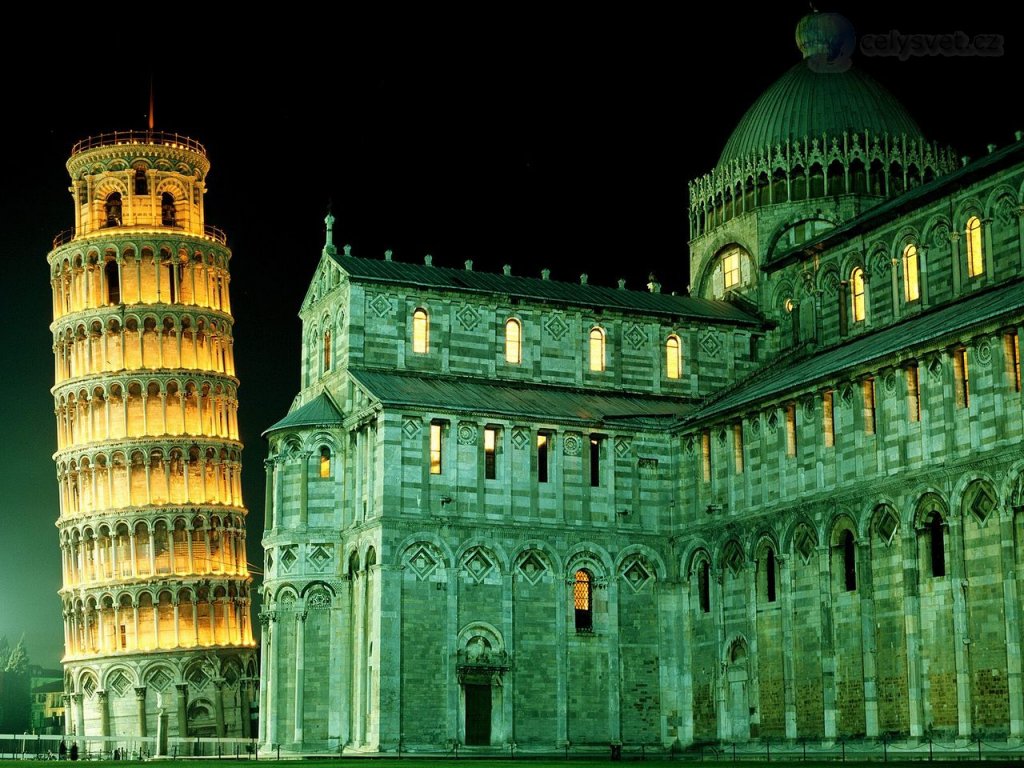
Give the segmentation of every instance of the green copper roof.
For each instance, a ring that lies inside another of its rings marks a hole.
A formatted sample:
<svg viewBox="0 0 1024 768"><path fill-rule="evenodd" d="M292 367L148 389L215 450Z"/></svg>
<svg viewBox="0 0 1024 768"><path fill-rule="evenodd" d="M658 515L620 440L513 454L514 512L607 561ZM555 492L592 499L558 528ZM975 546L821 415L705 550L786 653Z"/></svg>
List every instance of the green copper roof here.
<svg viewBox="0 0 1024 768"><path fill-rule="evenodd" d="M605 392L513 382L498 382L441 376L435 374L425 375L349 368L349 374L374 397L389 406L422 408L442 412L470 411L475 413L524 419L546 419L590 422L629 419L654 419L666 417L680 418L694 407L677 397L615 392Z"/></svg>
<svg viewBox="0 0 1024 768"><path fill-rule="evenodd" d="M919 127L896 98L871 77L853 67L843 71L818 71L805 60L793 67L768 89L745 114L727 142L718 163L720 167L734 160L742 160L792 140L823 138L842 140L843 133L867 134L871 138L887 134L891 137L907 136L916 139L923 137Z"/></svg>
<svg viewBox="0 0 1024 768"><path fill-rule="evenodd" d="M854 338L802 360L783 367L769 369L760 375L755 373L749 380L693 414L692 421L699 422L718 417L735 409L751 409L757 403L810 388L867 363L902 353L912 357L917 346L928 345L932 347L939 338L959 335L960 330L1014 313L1019 314L1024 305L1024 283L1016 280L964 299L946 304L877 331Z"/></svg>
<svg viewBox="0 0 1024 768"><path fill-rule="evenodd" d="M286 417L265 430L263 434L290 428L307 427L325 427L336 426L342 423L343 417L326 393L322 393L312 400L286 416Z"/></svg>

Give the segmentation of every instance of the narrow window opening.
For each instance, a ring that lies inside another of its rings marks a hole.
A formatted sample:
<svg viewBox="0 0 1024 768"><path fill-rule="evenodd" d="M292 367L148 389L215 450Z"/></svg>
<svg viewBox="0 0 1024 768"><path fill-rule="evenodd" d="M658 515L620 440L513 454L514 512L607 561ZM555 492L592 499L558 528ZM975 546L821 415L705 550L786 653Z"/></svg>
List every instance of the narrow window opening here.
<svg viewBox="0 0 1024 768"><path fill-rule="evenodd" d="M941 518L937 513L933 513L928 523L929 533L931 568L931 575L934 577L940 577L945 576L945 555L943 522Z"/></svg>
<svg viewBox="0 0 1024 768"><path fill-rule="evenodd" d="M855 553L856 547L852 531L846 530L841 534L840 544L842 551L842 556L844 583L845 590L849 592L855 591L857 587L856 580L856 558Z"/></svg>
<svg viewBox="0 0 1024 768"><path fill-rule="evenodd" d="M701 563L698 573L698 588L700 609L704 613L710 613L710 563L706 560Z"/></svg>
<svg viewBox="0 0 1024 768"><path fill-rule="evenodd" d="M505 325L505 358L507 363L514 364L520 364L522 360L522 350L521 325L519 321L513 318L508 320Z"/></svg>
<svg viewBox="0 0 1024 768"><path fill-rule="evenodd" d="M733 425L733 439L734 461L735 470L736 474L742 474L744 470L744 452L742 423L738 423Z"/></svg>
<svg viewBox="0 0 1024 768"><path fill-rule="evenodd" d="M786 445L787 457L794 458L797 454L797 436L796 413L796 408L795 404L791 403L785 406L786 433Z"/></svg>
<svg viewBox="0 0 1024 768"><path fill-rule="evenodd" d="M325 374L331 370L331 353L332 349L331 342L331 334L330 330L325 330L323 337L323 370Z"/></svg>
<svg viewBox="0 0 1024 768"><path fill-rule="evenodd" d="M331 455L330 450L327 446L323 446L320 451L319 472L320 478L325 479L330 478L331 474Z"/></svg>
<svg viewBox="0 0 1024 768"><path fill-rule="evenodd" d="M488 427L484 431L484 439L485 479L493 480L496 479L496 459L497 429Z"/></svg>
<svg viewBox="0 0 1024 768"><path fill-rule="evenodd" d="M919 258L917 246L912 243L905 247L903 256L904 276L905 297L907 302L912 302L920 299L919 270Z"/></svg>
<svg viewBox="0 0 1024 768"><path fill-rule="evenodd" d="M826 447L833 447L835 443L834 412L834 394L832 390L825 390L823 393L823 428L824 442Z"/></svg>
<svg viewBox="0 0 1024 768"><path fill-rule="evenodd" d="M681 344L678 336L670 335L666 342L666 375L668 379L679 379L681 376Z"/></svg>
<svg viewBox="0 0 1024 768"><path fill-rule="evenodd" d="M854 322L863 322L866 318L865 283L863 268L857 267L852 272L850 284L851 284L852 316Z"/></svg>
<svg viewBox="0 0 1024 768"><path fill-rule="evenodd" d="M963 347L954 351L953 358L956 404L958 408L965 408L969 407L969 371L967 350Z"/></svg>
<svg viewBox="0 0 1024 768"><path fill-rule="evenodd" d="M920 403L919 372L916 364L907 367L906 371L906 375L908 399L908 417L911 422L916 422L920 421L921 415Z"/></svg>
<svg viewBox="0 0 1024 768"><path fill-rule="evenodd" d="M589 366L590 371L595 372L601 372L605 370L605 332L600 328L595 327L590 331L589 340L589 351L590 355Z"/></svg>
<svg viewBox="0 0 1024 768"><path fill-rule="evenodd" d="M135 195L144 195L148 194L148 189L147 178L145 168L140 166L140 167L135 168L134 183L134 191Z"/></svg>
<svg viewBox="0 0 1024 768"><path fill-rule="evenodd" d="M966 231L968 276L974 278L984 273L984 263L982 241L982 232L981 221L977 216L973 216L967 221Z"/></svg>
<svg viewBox="0 0 1024 768"><path fill-rule="evenodd" d="M111 260L106 262L104 269L107 288L107 294L108 304L121 304L120 278L118 265L116 261Z"/></svg>
<svg viewBox="0 0 1024 768"><path fill-rule="evenodd" d="M108 227L120 226L122 222L122 198L120 192L114 192L107 196L105 205L106 225Z"/></svg>
<svg viewBox="0 0 1024 768"><path fill-rule="evenodd" d="M701 435L702 467L703 471L703 481L710 484L712 476L711 437L709 431L704 431Z"/></svg>
<svg viewBox="0 0 1024 768"><path fill-rule="evenodd" d="M591 436L590 441L590 483L591 487L600 487L601 483L601 477L600 473L601 465L601 439L596 436Z"/></svg>
<svg viewBox="0 0 1024 768"><path fill-rule="evenodd" d="M574 590L575 626L577 632L591 632L593 628L592 589L592 582L590 573L583 569L576 571L575 576Z"/></svg>
<svg viewBox="0 0 1024 768"><path fill-rule="evenodd" d="M432 422L430 426L430 474L440 475L442 472L442 451L443 425L439 422Z"/></svg>
<svg viewBox="0 0 1024 768"><path fill-rule="evenodd" d="M776 562L774 552L771 548L766 549L765 565L766 587L766 596L769 603L776 602L777 597L776 586Z"/></svg>
<svg viewBox="0 0 1024 768"><path fill-rule="evenodd" d="M1015 331L1004 335L1005 355L1008 376L1014 387L1014 391L1021 392L1021 375L1019 341L1018 335Z"/></svg>
<svg viewBox="0 0 1024 768"><path fill-rule="evenodd" d="M876 414L875 395L874 378L868 378L862 382L862 390L864 417L864 428L865 434L875 434L876 428Z"/></svg>
<svg viewBox="0 0 1024 768"><path fill-rule="evenodd" d="M549 448L550 434L541 432L537 435L537 479L539 483L547 483L549 474Z"/></svg>
<svg viewBox="0 0 1024 768"><path fill-rule="evenodd" d="M171 193L165 192L161 194L161 204L162 226L176 226L176 205L174 197Z"/></svg>
<svg viewBox="0 0 1024 768"><path fill-rule="evenodd" d="M421 308L415 310L413 314L413 352L417 354L426 354L429 349L429 318L427 312Z"/></svg>

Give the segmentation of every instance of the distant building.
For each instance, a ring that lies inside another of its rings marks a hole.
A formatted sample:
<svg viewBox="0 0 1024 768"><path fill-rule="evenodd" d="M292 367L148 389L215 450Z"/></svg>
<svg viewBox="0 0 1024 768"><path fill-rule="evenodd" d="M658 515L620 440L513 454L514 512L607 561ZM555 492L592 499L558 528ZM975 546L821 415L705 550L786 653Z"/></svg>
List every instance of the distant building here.
<svg viewBox="0 0 1024 768"><path fill-rule="evenodd" d="M946 736L1016 738L1024 735L1020 595L1024 578L1024 457L1019 337L1024 323L1023 141L963 164L935 145L888 92L845 60L853 40L840 17L813 13L797 29L804 58L762 96L739 123L715 168L690 186L692 296L664 295L653 277L646 292L496 273L366 258L334 250L331 231L302 308L302 387L288 415L268 429L261 742L296 751L446 749L453 744L534 748L613 743L668 745L720 740ZM962 88L956 108L984 110Z"/></svg>
<svg viewBox="0 0 1024 768"><path fill-rule="evenodd" d="M31 732L38 734L60 734L64 732L64 698L65 694L62 669L45 669L33 664L30 668L31 713Z"/></svg>
<svg viewBox="0 0 1024 768"><path fill-rule="evenodd" d="M92 738L107 751L128 737L155 735L158 700L169 713L171 736L248 735L255 668L245 544L245 510L241 495L241 470L228 265L231 254L223 233L205 223L204 200L209 163L203 146L188 138L155 132L106 134L77 143L67 164L75 213L75 229L57 237L48 256L53 299L54 398L57 428L56 464L60 495L59 537L62 556L67 733Z"/></svg>

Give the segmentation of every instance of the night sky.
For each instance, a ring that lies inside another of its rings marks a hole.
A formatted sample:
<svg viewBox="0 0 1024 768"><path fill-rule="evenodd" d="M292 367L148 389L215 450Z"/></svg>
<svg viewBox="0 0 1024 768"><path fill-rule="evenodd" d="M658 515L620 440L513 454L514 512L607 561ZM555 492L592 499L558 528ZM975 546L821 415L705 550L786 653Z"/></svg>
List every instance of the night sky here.
<svg viewBox="0 0 1024 768"><path fill-rule="evenodd" d="M538 275L547 266L555 279L576 281L585 270L593 283L643 285L652 270L668 292L686 290L686 182L713 167L730 132L759 94L800 58L792 34L806 3L763 4L757 15L731 4L717 26L696 26L672 10L566 11L515 6L391 19L387 27L332 17L246 19L247 33L196 18L176 25L66 29L67 40L34 40L24 32L0 53L4 145L0 245L5 263L0 298L6 330L0 366L4 402L0 416L0 633L15 641L24 632L31 661L53 666L62 654L59 554L56 529L55 434L50 291L45 257L54 235L74 224L65 163L73 142L97 132L145 128L150 69L154 72L157 129L184 133L206 144L212 166L206 200L206 221L225 230L233 253L231 286L249 527L249 561L262 569L263 429L284 415L299 386L300 329L297 312L320 253L328 201L337 215L336 243L352 243L354 255L378 258L390 247L398 260L419 262L429 252L437 265L458 267L473 258L476 270L497 271L508 262L516 274ZM1003 56L886 58L855 55L855 62L890 88L907 106L929 137L976 157L1022 128L1020 36L1007 11L971 6L953 13L858 5L844 10L861 36L870 32L1003 34Z"/></svg>

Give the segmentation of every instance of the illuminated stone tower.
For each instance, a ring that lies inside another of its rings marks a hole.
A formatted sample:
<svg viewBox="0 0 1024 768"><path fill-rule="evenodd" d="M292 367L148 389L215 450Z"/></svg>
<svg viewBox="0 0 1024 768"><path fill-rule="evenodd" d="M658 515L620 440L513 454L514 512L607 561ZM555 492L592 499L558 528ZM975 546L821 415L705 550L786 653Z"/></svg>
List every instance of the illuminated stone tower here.
<svg viewBox="0 0 1024 768"><path fill-rule="evenodd" d="M65 651L66 730L108 750L130 738L155 735L158 705L168 714L170 736L248 736L255 668L245 544L245 509L243 505L228 267L230 256L224 233L204 223L204 197L209 163L203 145L179 135L143 132L106 134L77 143L68 162L76 228L56 237L48 258L53 297L57 451L55 457L60 493L59 535L62 554Z"/></svg>

